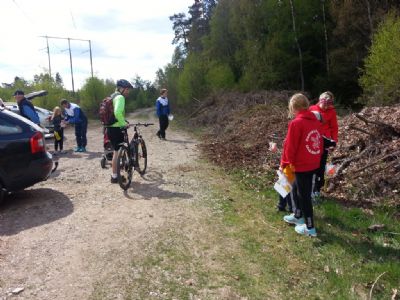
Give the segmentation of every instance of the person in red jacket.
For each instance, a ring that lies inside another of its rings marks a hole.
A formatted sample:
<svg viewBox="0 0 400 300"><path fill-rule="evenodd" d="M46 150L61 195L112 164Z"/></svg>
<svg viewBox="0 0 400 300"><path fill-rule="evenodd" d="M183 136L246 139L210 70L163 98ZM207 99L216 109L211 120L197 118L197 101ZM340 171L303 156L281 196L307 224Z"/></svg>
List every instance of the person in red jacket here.
<svg viewBox="0 0 400 300"><path fill-rule="evenodd" d="M309 104L307 97L299 93L292 96L289 102L289 114L295 118L289 123L287 135L284 144L280 167L283 169L289 166L295 174L295 181L293 187L293 192L296 208L294 213L284 217L285 222L296 225L295 230L299 234L311 236L316 236L316 230L314 225L313 210L311 197L313 177L320 165L320 161L323 149L322 133L321 123L312 112L308 110Z"/></svg>
<svg viewBox="0 0 400 300"><path fill-rule="evenodd" d="M327 142L325 144L324 150L321 159L320 166L316 175L316 180L314 190L314 196L319 197L321 189L325 183L325 172L327 160L329 152L333 150L336 145L338 141L338 128L337 115L334 106L333 107L334 95L328 91L321 94L319 98L319 102L317 104L310 107L310 111L317 112L321 115L322 119L322 134Z"/></svg>

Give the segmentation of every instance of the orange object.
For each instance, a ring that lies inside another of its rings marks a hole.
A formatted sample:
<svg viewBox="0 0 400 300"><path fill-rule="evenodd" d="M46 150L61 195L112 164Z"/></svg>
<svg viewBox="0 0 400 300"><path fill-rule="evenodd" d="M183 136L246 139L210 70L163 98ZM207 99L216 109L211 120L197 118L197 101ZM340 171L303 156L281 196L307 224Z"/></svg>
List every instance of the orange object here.
<svg viewBox="0 0 400 300"><path fill-rule="evenodd" d="M286 166L283 170L283 173L287 178L290 183L293 183L295 179L294 168L294 166L290 165Z"/></svg>

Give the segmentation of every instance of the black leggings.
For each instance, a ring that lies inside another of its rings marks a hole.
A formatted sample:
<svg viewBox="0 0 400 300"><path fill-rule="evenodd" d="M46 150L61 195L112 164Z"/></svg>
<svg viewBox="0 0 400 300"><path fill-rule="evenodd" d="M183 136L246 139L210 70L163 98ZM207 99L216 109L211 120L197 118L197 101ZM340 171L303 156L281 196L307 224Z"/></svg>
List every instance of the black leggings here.
<svg viewBox="0 0 400 300"><path fill-rule="evenodd" d="M160 138L164 138L164 140L166 136L166 132L165 132L168 127L169 123L168 116L166 115L161 115L160 114L159 119L160 128L157 134Z"/></svg>
<svg viewBox="0 0 400 300"><path fill-rule="evenodd" d="M55 132L57 132L60 137L60 140L57 140L55 136L54 138L54 147L55 151L58 151L58 146L61 152L63 149L64 132L63 128L62 128L58 130L55 130Z"/></svg>
<svg viewBox="0 0 400 300"><path fill-rule="evenodd" d="M317 169L312 171L304 172L296 172L295 175L296 179L293 188L293 193L296 206L295 216L298 218L304 216L307 228L314 228L313 209L311 196L312 188L313 177Z"/></svg>
<svg viewBox="0 0 400 300"><path fill-rule="evenodd" d="M316 173L316 179L314 192L320 192L325 183L325 172L328 155L328 153L329 153L327 149L324 149L324 151L321 157L320 166L317 170Z"/></svg>

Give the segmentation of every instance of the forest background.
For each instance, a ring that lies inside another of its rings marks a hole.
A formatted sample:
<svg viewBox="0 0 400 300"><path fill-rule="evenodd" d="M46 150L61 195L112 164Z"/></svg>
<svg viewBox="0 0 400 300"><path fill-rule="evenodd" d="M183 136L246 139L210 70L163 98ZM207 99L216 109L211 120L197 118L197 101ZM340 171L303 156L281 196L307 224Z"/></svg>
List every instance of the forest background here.
<svg viewBox="0 0 400 300"><path fill-rule="evenodd" d="M400 66L398 58L400 47L400 2L392 0L344 0L340 1L318 0L201 0L195 0L187 12L180 12L170 17L175 35L173 42L177 47L170 63L159 69L154 82L143 80L137 74L131 78L135 86L129 98L135 101L128 101L129 109L154 105L160 87L167 87L174 107L189 111L195 109L197 105L213 93L238 91L243 92L266 90L304 90L313 100L321 91L330 90L334 92L337 106L358 109L365 105L388 105L400 102ZM13 83L3 83L0 89L0 97L6 100L11 99L14 89L21 88L27 92L46 88L50 95L35 100L35 105L52 109L64 97L78 102L92 115L96 114L100 101L114 90L115 84L112 79L88 78L82 88L74 94L64 88L62 76L51 77L46 70L41 74L35 75L32 81L16 76Z"/></svg>

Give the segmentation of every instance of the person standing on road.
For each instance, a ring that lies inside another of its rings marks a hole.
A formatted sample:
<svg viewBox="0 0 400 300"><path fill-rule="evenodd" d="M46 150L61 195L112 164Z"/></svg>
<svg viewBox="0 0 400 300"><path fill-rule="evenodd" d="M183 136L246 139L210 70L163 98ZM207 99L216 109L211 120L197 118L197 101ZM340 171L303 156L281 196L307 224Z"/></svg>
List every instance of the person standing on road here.
<svg viewBox="0 0 400 300"><path fill-rule="evenodd" d="M159 119L159 126L160 126L158 131L156 134L160 139L165 140L166 138L166 128L167 130L169 124L169 120L168 118L170 113L170 109L168 99L167 97L168 91L167 89L162 89L160 93L160 97L156 100L156 112Z"/></svg>
<svg viewBox="0 0 400 300"><path fill-rule="evenodd" d="M53 111L53 113L51 117L50 118L51 121L54 126L54 147L55 153L61 153L62 153L63 149L64 132L63 125L63 121L61 109L59 106L56 106ZM58 151L59 148L59 152Z"/></svg>
<svg viewBox="0 0 400 300"><path fill-rule="evenodd" d="M334 106L333 107L334 95L328 91L323 93L319 97L319 101L317 104L310 107L309 110L318 112L321 116L322 120L322 132L326 146L321 157L320 166L316 174L316 180L314 190L314 197L318 198L320 196L320 192L325 183L325 171L329 152L332 152L338 141L338 128L337 115Z"/></svg>
<svg viewBox="0 0 400 300"><path fill-rule="evenodd" d="M314 224L312 198L311 198L313 177L319 167L323 146L321 123L312 112L308 110L309 104L307 97L299 93L292 96L289 102L289 114L295 118L289 124L287 134L284 145L280 167L282 170L288 167L295 173L295 179L293 187L293 194L295 202L295 213L283 217L285 222L296 225L295 231L302 235L313 236L317 235Z"/></svg>
<svg viewBox="0 0 400 300"><path fill-rule="evenodd" d="M88 121L86 116L80 107L76 103L71 103L65 99L63 99L59 102L62 108L63 106L65 119L64 118L65 124L75 124L75 132L77 147L73 150L76 152L86 152L87 138L87 129Z"/></svg>
<svg viewBox="0 0 400 300"><path fill-rule="evenodd" d="M34 123L38 125L40 125L40 120L38 115L34 108L33 104L28 100L25 98L24 93L22 90L17 90L14 92L14 96L16 100L21 116L22 116L28 119Z"/></svg>
<svg viewBox="0 0 400 300"><path fill-rule="evenodd" d="M125 129L128 124L125 118L125 99L129 94L130 90L133 89L132 84L128 81L124 79L119 79L121 80L117 80L116 89L115 93L111 95L113 102L114 115L117 121L113 124L107 128L107 134L110 141L112 145L114 152L113 151L112 168L111 183L118 183L117 172L117 162L118 151L120 147L120 144L124 142L124 136L123 129Z"/></svg>

